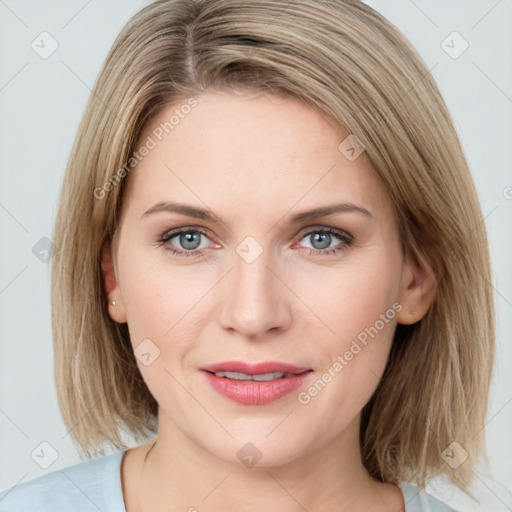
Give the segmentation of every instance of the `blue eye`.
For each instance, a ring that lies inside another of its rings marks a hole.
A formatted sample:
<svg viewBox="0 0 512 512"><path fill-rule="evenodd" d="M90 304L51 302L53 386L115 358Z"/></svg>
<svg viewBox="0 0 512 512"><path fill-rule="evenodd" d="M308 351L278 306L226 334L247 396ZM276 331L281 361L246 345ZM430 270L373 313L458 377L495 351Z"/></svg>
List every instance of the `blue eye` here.
<svg viewBox="0 0 512 512"><path fill-rule="evenodd" d="M303 234L301 240L309 237L312 245L309 254L312 255L321 254L319 255L335 254L346 249L353 244L353 238L344 232L330 228L316 228L318 229L311 230ZM335 238L342 241L333 247L331 244Z"/></svg>
<svg viewBox="0 0 512 512"><path fill-rule="evenodd" d="M207 238L207 231L197 228L185 227L187 228L181 228L164 233L159 241L165 248L173 254L179 256L200 256L204 254L201 238ZM336 254L344 250L353 245L354 241L351 235L342 231L331 228L324 227L310 230L301 234L298 240L302 240L310 237L312 246L309 249L309 255L323 255ZM331 244L336 239L341 242L333 246ZM176 248L176 244L183 248ZM170 242L175 238L176 242Z"/></svg>
<svg viewBox="0 0 512 512"><path fill-rule="evenodd" d="M201 244L201 237L206 237L206 232L198 229L182 228L164 234L161 239L160 242L165 245L167 250L176 255L191 256L197 256L202 252L198 249ZM170 242L176 238L180 244L184 250L174 249Z"/></svg>
<svg viewBox="0 0 512 512"><path fill-rule="evenodd" d="M178 237L180 243L185 249L190 250L195 250L199 247L201 242L200 237L203 236L201 233L195 232L189 231L191 232L183 232L175 236L170 239Z"/></svg>

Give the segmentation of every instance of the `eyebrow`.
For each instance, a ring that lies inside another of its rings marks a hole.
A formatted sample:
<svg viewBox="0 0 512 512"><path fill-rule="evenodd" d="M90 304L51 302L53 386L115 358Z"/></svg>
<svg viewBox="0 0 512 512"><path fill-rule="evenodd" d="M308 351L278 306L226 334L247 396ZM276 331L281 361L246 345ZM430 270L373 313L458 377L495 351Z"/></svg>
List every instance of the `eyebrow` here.
<svg viewBox="0 0 512 512"><path fill-rule="evenodd" d="M141 218L157 213L164 212L178 213L182 215L199 219L215 224L218 224L222 221L208 210L176 202L162 201L157 203L144 212ZM319 207L291 215L289 222L292 224L296 224L313 219L323 217L337 213L343 213L347 212L360 213L371 218L374 218L371 212L360 206L350 203L339 203L335 204Z"/></svg>

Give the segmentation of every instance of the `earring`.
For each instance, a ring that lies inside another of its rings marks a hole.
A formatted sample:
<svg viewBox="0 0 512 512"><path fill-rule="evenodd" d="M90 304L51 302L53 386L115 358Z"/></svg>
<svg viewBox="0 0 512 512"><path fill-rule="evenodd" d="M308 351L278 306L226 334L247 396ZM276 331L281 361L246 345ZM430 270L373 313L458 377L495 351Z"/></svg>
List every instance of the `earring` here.
<svg viewBox="0 0 512 512"><path fill-rule="evenodd" d="M114 301L108 303L111 305L114 306L116 305L116 302Z"/></svg>

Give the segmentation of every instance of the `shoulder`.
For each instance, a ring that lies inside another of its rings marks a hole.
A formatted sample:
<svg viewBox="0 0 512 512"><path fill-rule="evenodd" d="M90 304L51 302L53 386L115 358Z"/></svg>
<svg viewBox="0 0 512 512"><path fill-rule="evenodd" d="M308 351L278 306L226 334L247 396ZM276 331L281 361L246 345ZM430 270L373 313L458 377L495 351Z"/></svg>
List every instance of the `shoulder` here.
<svg viewBox="0 0 512 512"><path fill-rule="evenodd" d="M401 483L400 487L403 493L406 508L406 512L459 512L458 509L455 509L445 502L437 498L423 490L419 490L416 486L408 483Z"/></svg>
<svg viewBox="0 0 512 512"><path fill-rule="evenodd" d="M75 512L96 511L101 510L105 512L125 512L121 485L120 466L124 451L119 451L114 454L86 461L48 474L27 482L19 484L0 493L0 512L20 512L30 510L36 512L62 512L71 510Z"/></svg>

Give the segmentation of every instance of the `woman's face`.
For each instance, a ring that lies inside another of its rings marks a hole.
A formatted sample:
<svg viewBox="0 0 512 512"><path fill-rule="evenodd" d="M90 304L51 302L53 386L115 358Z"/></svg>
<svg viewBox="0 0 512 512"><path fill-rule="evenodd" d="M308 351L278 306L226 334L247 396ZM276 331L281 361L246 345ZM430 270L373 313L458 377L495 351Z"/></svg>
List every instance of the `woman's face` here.
<svg viewBox="0 0 512 512"><path fill-rule="evenodd" d="M240 450L259 458L262 465L283 464L322 446L357 427L360 411L377 386L387 361L396 322L410 323L418 318L408 317L415 294L415 274L404 261L391 201L364 154L351 138L340 145L349 134L337 130L333 122L298 100L270 95L251 96L209 92L165 109L148 125L139 142L141 161L129 175L117 242L115 283L108 295L118 303L109 309L115 321L127 321L138 365L144 379L160 407L160 424L172 424L197 445L224 460L241 463ZM217 376L204 369L246 373ZM334 207L333 212L316 215L305 213ZM236 380L255 374L268 374L258 379ZM249 366L273 361L274 366ZM179 203L182 212L172 210Z"/></svg>

